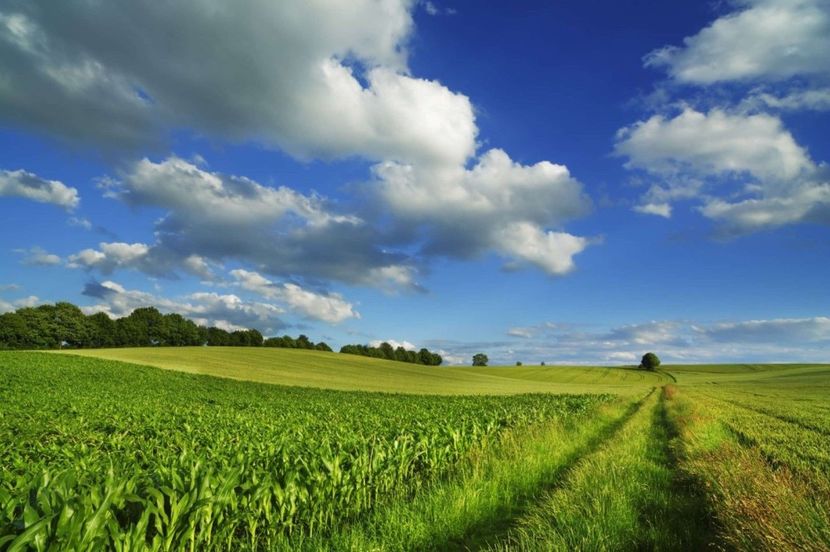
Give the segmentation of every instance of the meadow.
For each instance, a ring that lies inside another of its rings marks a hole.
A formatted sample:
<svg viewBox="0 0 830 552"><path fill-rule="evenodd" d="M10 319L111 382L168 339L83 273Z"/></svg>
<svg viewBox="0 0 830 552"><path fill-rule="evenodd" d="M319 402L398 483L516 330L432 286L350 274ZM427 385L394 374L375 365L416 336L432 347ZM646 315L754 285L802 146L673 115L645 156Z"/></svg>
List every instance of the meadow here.
<svg viewBox="0 0 830 552"><path fill-rule="evenodd" d="M648 549L829 550L830 543L830 365L667 366L655 373L619 368L565 367L428 367L314 351L213 348L79 350L80 354L0 352L0 464L0 550L637 550Z"/></svg>

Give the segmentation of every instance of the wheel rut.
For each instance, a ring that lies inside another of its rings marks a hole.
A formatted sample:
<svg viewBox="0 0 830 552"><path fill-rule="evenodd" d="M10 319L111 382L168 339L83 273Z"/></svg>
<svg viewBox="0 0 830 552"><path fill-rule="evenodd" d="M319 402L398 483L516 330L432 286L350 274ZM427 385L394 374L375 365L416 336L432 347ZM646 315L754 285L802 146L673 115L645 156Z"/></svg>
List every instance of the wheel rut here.
<svg viewBox="0 0 830 552"><path fill-rule="evenodd" d="M536 491L525 496L519 501L504 507L497 517L483 519L470 526L462 537L449 540L436 547L437 550L456 551L485 550L504 539L516 524L539 500L542 495L554 491L561 486L566 484L570 473L586 459L612 441L631 419L641 411L645 403L657 392L657 388L653 388L648 394L634 403L618 418L571 453L559 468L552 472L547 479L549 483L538 487Z"/></svg>

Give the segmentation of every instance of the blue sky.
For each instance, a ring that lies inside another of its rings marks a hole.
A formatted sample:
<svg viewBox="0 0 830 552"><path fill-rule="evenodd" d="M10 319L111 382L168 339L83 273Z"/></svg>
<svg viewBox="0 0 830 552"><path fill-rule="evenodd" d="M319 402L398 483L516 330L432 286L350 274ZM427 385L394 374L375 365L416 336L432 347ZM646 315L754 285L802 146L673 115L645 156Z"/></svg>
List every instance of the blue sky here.
<svg viewBox="0 0 830 552"><path fill-rule="evenodd" d="M479 350L500 363L630 363L652 349L666 361L829 361L830 175L830 3L825 0L747 0L713 3L336 1L315 3L247 0L233 7L193 0L172 5L130 1L96 3L5 0L0 9L0 310L64 299L118 317L147 304L225 328L256 327L268 334L303 333L334 345L385 340L438 350L452 363L466 363Z"/></svg>

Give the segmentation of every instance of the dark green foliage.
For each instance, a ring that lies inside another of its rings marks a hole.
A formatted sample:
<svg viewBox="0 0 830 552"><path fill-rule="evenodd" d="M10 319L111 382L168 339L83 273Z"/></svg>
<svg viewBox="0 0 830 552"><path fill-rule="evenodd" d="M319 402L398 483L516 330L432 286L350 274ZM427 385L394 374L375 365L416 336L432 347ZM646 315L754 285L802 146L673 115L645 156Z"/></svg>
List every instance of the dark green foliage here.
<svg viewBox="0 0 830 552"><path fill-rule="evenodd" d="M489 359L486 354L482 353L478 353L473 356L472 366L487 366Z"/></svg>
<svg viewBox="0 0 830 552"><path fill-rule="evenodd" d="M417 352L407 350L402 347L394 348L388 342L383 342L377 347L373 347L366 345L346 345L340 348L340 353L351 354L370 357L410 363L431 366L439 366L443 361L443 357L424 348Z"/></svg>
<svg viewBox="0 0 830 552"><path fill-rule="evenodd" d="M279 348L302 349L332 352L332 349L324 342L315 343L306 336L302 334L295 339L287 335L280 337L270 337L263 342L263 346L268 347Z"/></svg>
<svg viewBox="0 0 830 552"><path fill-rule="evenodd" d="M646 370L653 371L660 365L660 360L657 355L651 352L648 352L643 356L639 367Z"/></svg>
<svg viewBox="0 0 830 552"><path fill-rule="evenodd" d="M113 319L101 312L87 316L75 305L65 302L23 308L0 315L0 349L41 349L170 346L284 346L331 351L325 343L315 344L302 334L296 341L288 337L268 339L288 339L292 345L277 345L266 343L261 333L257 329L239 330L231 332L215 327L201 327L178 313L163 314L153 307L137 308L129 316Z"/></svg>
<svg viewBox="0 0 830 552"><path fill-rule="evenodd" d="M380 505L421 492L429 482L451 473L472 447L508 428L585 415L611 396L524 395L511 397L433 397L315 390L228 380L75 356L25 352L1 352L0 361L0 467L0 548L12 550L254 550L290 549L309 536L330 531Z"/></svg>
<svg viewBox="0 0 830 552"><path fill-rule="evenodd" d="M516 366L522 366L522 362L520 361L516 361Z"/></svg>

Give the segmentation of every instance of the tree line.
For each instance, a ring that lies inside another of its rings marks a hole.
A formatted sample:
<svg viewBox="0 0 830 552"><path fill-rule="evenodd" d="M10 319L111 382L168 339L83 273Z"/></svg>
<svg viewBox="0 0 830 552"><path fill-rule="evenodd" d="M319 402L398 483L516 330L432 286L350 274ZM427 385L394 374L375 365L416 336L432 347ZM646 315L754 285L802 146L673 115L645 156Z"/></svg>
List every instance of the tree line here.
<svg viewBox="0 0 830 552"><path fill-rule="evenodd" d="M263 346L267 347L288 348L298 349L317 350L321 351L332 352L332 348L324 342L315 343L306 336L302 334L295 339L287 335L280 337L272 337L265 340Z"/></svg>
<svg viewBox="0 0 830 552"><path fill-rule="evenodd" d="M201 326L177 313L162 314L154 306L135 309L130 315L115 319L103 312L87 315L75 305L67 302L59 302L54 304L20 308L13 312L0 314L0 349L46 349L168 346L261 346L311 349L331 351L330 347L324 343L312 343L304 334L295 339L287 336L264 339L263 335L256 329L229 331L220 328Z"/></svg>
<svg viewBox="0 0 830 552"><path fill-rule="evenodd" d="M370 357L432 366L436 366L441 364L443 360L441 356L424 348L417 352L405 349L401 346L395 348L387 342L383 342L377 347L372 347L368 345L362 345L354 344L341 346L340 353L351 354Z"/></svg>

